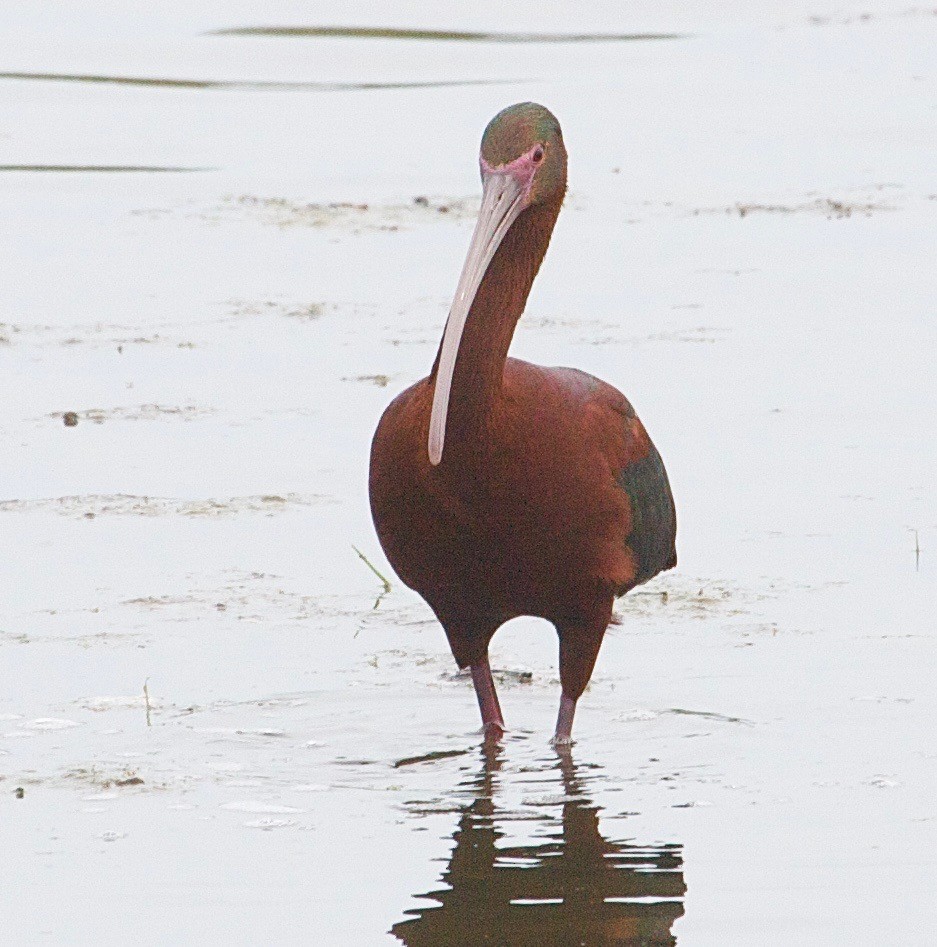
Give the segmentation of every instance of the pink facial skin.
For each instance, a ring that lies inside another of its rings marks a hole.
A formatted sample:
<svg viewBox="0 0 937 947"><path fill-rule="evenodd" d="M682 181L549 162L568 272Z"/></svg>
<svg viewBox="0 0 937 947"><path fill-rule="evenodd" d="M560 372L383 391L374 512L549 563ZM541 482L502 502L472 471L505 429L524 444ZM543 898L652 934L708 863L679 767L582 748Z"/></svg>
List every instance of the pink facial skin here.
<svg viewBox="0 0 937 947"><path fill-rule="evenodd" d="M534 176L541 165L543 149L539 143L531 147L528 151L509 163L498 166L491 166L482 155L479 159L482 176L484 178L492 174L502 174L512 176L521 187L526 199L533 181ZM541 156L540 160L535 161L533 155L539 150Z"/></svg>

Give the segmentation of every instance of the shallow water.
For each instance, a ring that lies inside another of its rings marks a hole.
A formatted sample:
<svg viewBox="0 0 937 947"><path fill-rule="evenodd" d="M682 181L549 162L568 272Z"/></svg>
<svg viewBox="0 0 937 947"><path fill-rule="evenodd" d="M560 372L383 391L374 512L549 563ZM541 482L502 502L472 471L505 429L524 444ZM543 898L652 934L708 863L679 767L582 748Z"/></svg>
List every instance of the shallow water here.
<svg viewBox="0 0 937 947"><path fill-rule="evenodd" d="M0 10L0 204L0 536L0 917L9 943L514 943L843 944L926 943L935 922L934 551L937 547L933 281L937 192L933 171L936 16L895 4L843 8L834 18L804 4L670 11L648 4L492 11L409 3L386 17L349 3L316 11L342 35L213 35L270 23L309 29L306 3L164 4L145 14L85 0L51 15L27 3ZM667 461L680 512L679 568L622 600L579 714L570 755L548 748L558 695L554 633L540 621L519 619L498 633L491 654L510 732L501 749L482 746L471 682L457 673L433 614L390 573L370 525L365 478L370 435L386 402L430 367L477 209L477 139L495 110L531 97L558 113L571 155L571 191L513 348L520 358L584 368L625 390ZM448 34L686 34L666 42L448 42ZM354 548L392 581L389 593Z"/></svg>

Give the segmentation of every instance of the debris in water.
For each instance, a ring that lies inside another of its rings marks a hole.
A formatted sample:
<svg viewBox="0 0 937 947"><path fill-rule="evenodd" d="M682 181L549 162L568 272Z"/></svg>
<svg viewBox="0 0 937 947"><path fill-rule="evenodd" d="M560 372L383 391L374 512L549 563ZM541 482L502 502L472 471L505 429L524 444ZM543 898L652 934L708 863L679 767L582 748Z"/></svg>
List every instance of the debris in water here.
<svg viewBox="0 0 937 947"><path fill-rule="evenodd" d="M70 427L77 426L79 420L77 412L72 411L68 411L63 414L63 422L65 426Z"/></svg>
<svg viewBox="0 0 937 947"><path fill-rule="evenodd" d="M353 377L346 376L341 379L344 381L351 381L368 382L382 388L386 387L390 380L390 376L385 374L366 374Z"/></svg>
<svg viewBox="0 0 937 947"><path fill-rule="evenodd" d="M402 758L393 763L394 768L421 763L428 762L465 755L470 751L467 749L461 749L457 750L435 751L417 756Z"/></svg>
<svg viewBox="0 0 937 947"><path fill-rule="evenodd" d="M353 549L358 556L383 584L383 589L375 601L372 610L377 609L383 599L391 590L391 585L389 581L369 560L356 546L352 545Z"/></svg>
<svg viewBox="0 0 937 947"><path fill-rule="evenodd" d="M492 674L496 681L500 683L506 683L529 684L533 682L533 672L529 670L516 670L500 668L492 668ZM469 669L461 669L454 672L446 672L442 674L443 678L451 680L471 680L471 673Z"/></svg>
<svg viewBox="0 0 937 947"><path fill-rule="evenodd" d="M881 789L891 789L900 787L901 783L896 780L882 776L876 776L866 781L866 785Z"/></svg>
<svg viewBox="0 0 937 947"><path fill-rule="evenodd" d="M152 711L148 688L148 678L144 680L143 693L145 703L146 719L147 728L152 726L151 719L151 711Z"/></svg>

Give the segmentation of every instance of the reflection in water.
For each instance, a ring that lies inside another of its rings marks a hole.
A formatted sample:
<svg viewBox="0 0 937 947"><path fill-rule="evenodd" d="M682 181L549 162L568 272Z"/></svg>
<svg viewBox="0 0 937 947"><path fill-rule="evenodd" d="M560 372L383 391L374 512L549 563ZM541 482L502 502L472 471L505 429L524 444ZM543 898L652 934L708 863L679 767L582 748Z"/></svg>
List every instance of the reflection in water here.
<svg viewBox="0 0 937 947"><path fill-rule="evenodd" d="M501 747L485 747L482 770L461 785L474 799L463 811L454 838L455 846L442 880L446 886L419 896L437 903L406 913L410 916L391 930L406 945L486 944L497 945L620 945L626 947L676 944L671 925L683 914L682 898L685 892L680 845L643 846L606 840L599 831L599 808L583 792L583 779L568 752L560 754L558 765L563 785L562 817L536 822L538 842L513 845L505 844L506 826L519 815L497 808L494 798L502 763Z"/></svg>

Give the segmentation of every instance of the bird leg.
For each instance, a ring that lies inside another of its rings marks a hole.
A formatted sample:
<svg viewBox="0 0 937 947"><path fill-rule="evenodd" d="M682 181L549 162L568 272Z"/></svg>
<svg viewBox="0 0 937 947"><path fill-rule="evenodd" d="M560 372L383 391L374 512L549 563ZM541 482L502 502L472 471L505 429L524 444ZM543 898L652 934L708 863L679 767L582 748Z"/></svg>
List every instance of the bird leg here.
<svg viewBox="0 0 937 947"><path fill-rule="evenodd" d="M577 701L563 693L561 697L555 733L552 741L556 746L568 745L572 743L571 732Z"/></svg>
<svg viewBox="0 0 937 947"><path fill-rule="evenodd" d="M559 667L562 692L555 734L553 740L554 745L567 745L572 742L571 733L577 702L587 686L592 674L605 632L611 618L613 599L611 592L601 597L576 621L568 621L556 625L559 638Z"/></svg>
<svg viewBox="0 0 937 947"><path fill-rule="evenodd" d="M470 670L481 713L485 735L498 738L505 732L505 726L493 679L487 654L477 662L471 665Z"/></svg>

